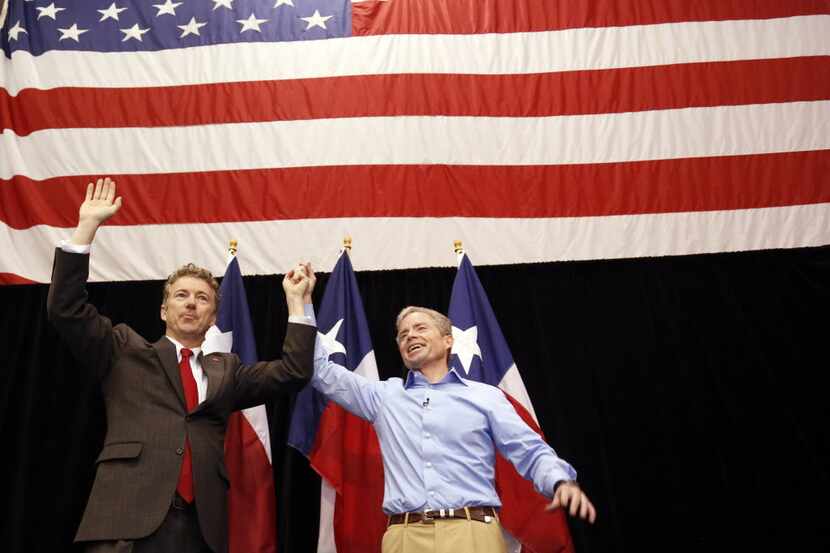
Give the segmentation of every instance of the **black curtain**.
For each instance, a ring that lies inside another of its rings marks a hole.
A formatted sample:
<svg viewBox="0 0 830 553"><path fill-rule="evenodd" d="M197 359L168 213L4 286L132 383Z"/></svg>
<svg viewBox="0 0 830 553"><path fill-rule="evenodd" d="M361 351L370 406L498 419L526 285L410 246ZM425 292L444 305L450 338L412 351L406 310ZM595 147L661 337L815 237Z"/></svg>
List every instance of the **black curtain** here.
<svg viewBox="0 0 830 553"><path fill-rule="evenodd" d="M477 269L506 335L549 442L578 469L582 483L599 510L596 526L570 521L578 552L601 552L663 549L675 551L829 551L830 452L828 363L830 296L830 247L807 249L648 259L481 267ZM93 463L105 433L102 402L96 386L45 321L46 285L0 287L0 343L4 358L0 382L0 472L3 476L0 551L11 553L79 551L70 544L91 486ZM402 373L392 336L394 316L403 305L416 304L447 310L454 268L357 273L382 378ZM282 552L313 552L316 548L319 482L303 457L284 445L291 402L269 405L278 491L278 540ZM161 282L90 284L90 298L102 313L154 340L164 330L158 315ZM278 356L287 316L279 276L245 277L260 358ZM319 301L328 275L321 275L315 295Z"/></svg>

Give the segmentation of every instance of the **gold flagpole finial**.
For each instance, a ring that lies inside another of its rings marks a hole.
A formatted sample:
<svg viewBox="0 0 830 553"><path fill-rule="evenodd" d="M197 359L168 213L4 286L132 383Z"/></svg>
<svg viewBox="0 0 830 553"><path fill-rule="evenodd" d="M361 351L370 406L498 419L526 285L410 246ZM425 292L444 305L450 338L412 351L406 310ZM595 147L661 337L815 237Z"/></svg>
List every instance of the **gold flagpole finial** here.
<svg viewBox="0 0 830 553"><path fill-rule="evenodd" d="M238 244L237 240L233 239L229 241L229 250L230 254L234 256L237 254L238 248Z"/></svg>
<svg viewBox="0 0 830 553"><path fill-rule="evenodd" d="M350 253L352 248L352 237L350 236L345 236L343 240L343 246L344 250Z"/></svg>
<svg viewBox="0 0 830 553"><path fill-rule="evenodd" d="M454 252L457 254L460 254L464 252L462 242L461 240L454 240L453 244L454 248Z"/></svg>

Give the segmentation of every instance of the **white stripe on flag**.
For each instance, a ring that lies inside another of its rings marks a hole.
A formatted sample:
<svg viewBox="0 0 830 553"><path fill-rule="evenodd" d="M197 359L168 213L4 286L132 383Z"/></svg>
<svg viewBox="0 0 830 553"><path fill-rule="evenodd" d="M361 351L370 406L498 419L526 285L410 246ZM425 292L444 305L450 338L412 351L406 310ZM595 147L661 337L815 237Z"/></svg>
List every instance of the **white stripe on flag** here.
<svg viewBox="0 0 830 553"><path fill-rule="evenodd" d="M272 455L270 439L270 434L268 424L267 413L265 405L260 405L253 407L242 410L243 415L257 436L267 456L269 464L272 464Z"/></svg>
<svg viewBox="0 0 830 553"><path fill-rule="evenodd" d="M538 426L538 420L530 398L517 367L514 362L505 374L499 384L499 388L501 389L522 405L526 409Z"/></svg>
<svg viewBox="0 0 830 553"><path fill-rule="evenodd" d="M573 29L543 32L466 35L393 35L276 43L242 43L159 51L111 54L80 51L51 51L36 57L20 49L14 52L11 60L0 64L0 81L12 96L26 88L48 89L65 86L114 88L121 87L164 86L210 83L406 73L505 74L554 72L749 59L767 59L830 54L830 15L817 15L775 19L672 23L651 25Z"/></svg>
<svg viewBox="0 0 830 553"><path fill-rule="evenodd" d="M321 497L318 539L317 553L336 553L336 547L334 533L334 516L336 496L336 491L324 477L321 481Z"/></svg>
<svg viewBox="0 0 830 553"><path fill-rule="evenodd" d="M455 266L455 258L450 242L456 238L473 245L478 265L657 256L816 246L830 244L830 203L775 208L594 217L521 219L499 218L355 218L142 226L140 236L133 227L105 226L98 230L91 268L91 281L164 279L177 263L190 260L220 275L225 273L225 255L213 246L233 236L246 246L246 251L271 251L271 259L245 258L246 274L269 274L291 270L292 260L308 258L308 244L329 244L333 236L351 236L360 247L351 256L355 271ZM53 246L70 235L69 229L39 226L17 231L0 223L0 272L11 272L37 282L49 282ZM317 267L333 267L340 252L334 247L327 253L321 248L309 259ZM136 246L124 257L122 245L128 243Z"/></svg>
<svg viewBox="0 0 830 553"><path fill-rule="evenodd" d="M601 163L830 149L830 101L814 101L662 110L627 113L526 118L494 117L374 117L150 128L49 129L18 138L11 130L0 135L0 150L9 153L0 160L0 179L23 175L36 180L71 175L172 173L286 167L397 164L544 165Z"/></svg>

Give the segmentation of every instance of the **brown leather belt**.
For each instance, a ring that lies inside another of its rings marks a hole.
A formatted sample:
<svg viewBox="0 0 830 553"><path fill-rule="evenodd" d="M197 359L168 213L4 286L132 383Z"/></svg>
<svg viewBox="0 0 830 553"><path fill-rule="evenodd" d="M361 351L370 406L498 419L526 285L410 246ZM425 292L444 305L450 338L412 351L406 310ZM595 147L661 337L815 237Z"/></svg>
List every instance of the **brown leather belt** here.
<svg viewBox="0 0 830 553"><path fill-rule="evenodd" d="M497 519L497 509L493 507L487 506L485 507L470 507L454 509L429 510L422 512L415 512L394 514L389 516L389 525L408 523L416 523L421 522L425 524L432 524L435 520L446 519L468 519L488 523Z"/></svg>

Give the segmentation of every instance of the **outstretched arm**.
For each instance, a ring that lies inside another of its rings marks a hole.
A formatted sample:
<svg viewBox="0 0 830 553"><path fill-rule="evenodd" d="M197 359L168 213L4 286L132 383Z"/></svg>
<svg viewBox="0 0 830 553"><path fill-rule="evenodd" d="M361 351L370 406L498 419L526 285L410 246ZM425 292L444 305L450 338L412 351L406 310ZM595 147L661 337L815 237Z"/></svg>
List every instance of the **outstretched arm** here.
<svg viewBox="0 0 830 553"><path fill-rule="evenodd" d="M286 273L282 283L285 294L289 317L281 358L270 362L260 362L250 365L239 365L236 369L235 409L242 409L268 401L278 395L283 395L297 391L305 385L312 376L313 366L314 343L316 332L315 325L305 323L303 298L309 285L309 280L302 266L298 266Z"/></svg>
<svg viewBox="0 0 830 553"><path fill-rule="evenodd" d="M377 381L371 381L330 360L330 354L325 345L327 341L323 335L318 333L314 354L314 375L311 382L315 389L351 413L370 422L375 420L382 400L381 395L382 383ZM316 284L316 276L310 262L302 263L299 269L304 270L309 280L309 286L304 297L306 315L314 318L314 310L312 302L312 293Z"/></svg>
<svg viewBox="0 0 830 553"><path fill-rule="evenodd" d="M56 250L51 282L47 302L48 317L75 356L91 368L100 379L108 374L114 342L125 339L123 333L115 333L111 321L102 315L88 302L86 287L89 269L89 256L71 252L72 248L64 246ZM79 209L79 222L70 242L74 246L89 246L100 224L116 213L121 205L121 198L115 199L115 183L107 177L88 184L85 198Z"/></svg>
<svg viewBox="0 0 830 553"><path fill-rule="evenodd" d="M523 421L501 391L493 391L494 399L489 416L491 430L493 434L494 442L499 450L514 466L523 477L532 481L538 492L554 500L545 509L549 511L560 507L567 508L569 513L593 523L596 516L595 510L587 496L575 482L576 472L567 462L560 458L550 446L532 429Z"/></svg>

